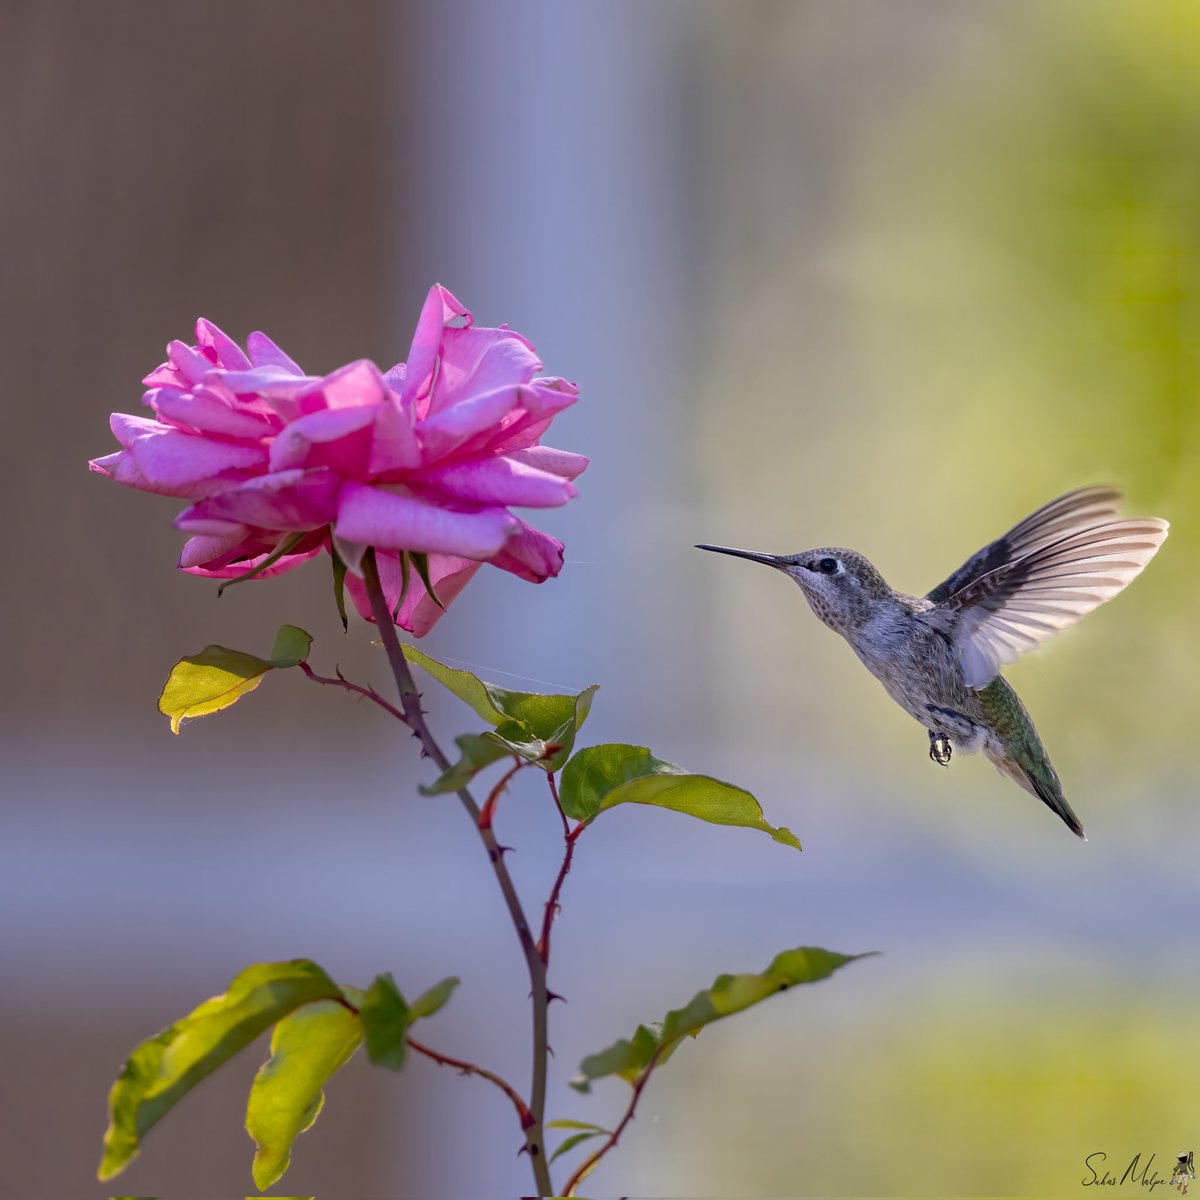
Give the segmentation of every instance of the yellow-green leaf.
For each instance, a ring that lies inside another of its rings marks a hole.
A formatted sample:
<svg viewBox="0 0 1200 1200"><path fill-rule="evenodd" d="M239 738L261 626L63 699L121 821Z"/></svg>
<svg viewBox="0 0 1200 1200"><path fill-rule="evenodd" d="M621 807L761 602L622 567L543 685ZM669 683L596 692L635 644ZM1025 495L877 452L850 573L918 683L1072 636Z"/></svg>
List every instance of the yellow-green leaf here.
<svg viewBox="0 0 1200 1200"><path fill-rule="evenodd" d="M271 1056L259 1070L252 1085L247 1108L246 1127L257 1146L252 1168L255 1184L261 1191L271 1186L287 1171L295 1138L313 1124L323 1107L325 1081L351 1057L362 1041L362 1026L357 1014L334 1000L307 1003L276 1024L271 1040Z"/></svg>
<svg viewBox="0 0 1200 1200"><path fill-rule="evenodd" d="M428 989L414 1000L409 1008L409 1016L412 1021L429 1017L441 1009L448 1001L460 982L459 977L447 977Z"/></svg>
<svg viewBox="0 0 1200 1200"><path fill-rule="evenodd" d="M270 658L266 659L218 645L210 645L196 655L185 657L172 669L159 700L159 710L170 719L172 732L178 733L182 721L211 714L225 709L256 688L267 671L294 667L306 659L312 644L312 637L300 627L284 624L278 631Z"/></svg>
<svg viewBox="0 0 1200 1200"><path fill-rule="evenodd" d="M259 657L217 645L210 645L197 654L185 657L172 669L159 700L159 711L170 719L172 732L178 733L182 721L211 714L225 709L258 686L263 675L274 667L273 663Z"/></svg>
<svg viewBox="0 0 1200 1200"><path fill-rule="evenodd" d="M571 1087L587 1093L593 1080L613 1074L633 1083L653 1061L657 1066L665 1062L686 1036L694 1037L709 1023L743 1010L795 985L823 980L847 963L869 955L846 955L812 947L801 947L778 954L763 972L756 974L720 975L711 987L700 992L684 1007L669 1012L661 1023L639 1026L631 1040L623 1039L582 1061L579 1075L571 1081Z"/></svg>
<svg viewBox="0 0 1200 1200"><path fill-rule="evenodd" d="M110 1122L104 1138L104 1156L98 1173L101 1181L114 1177L137 1155L143 1135L198 1083L278 1021L305 1003L341 996L338 988L323 970L308 959L256 964L237 974L226 991L200 1005L188 1015L137 1047L122 1069L109 1094Z"/></svg>
<svg viewBox="0 0 1200 1200"><path fill-rule="evenodd" d="M579 1144L608 1132L600 1129L595 1129L589 1131L576 1133L568 1137L554 1150L548 1161L552 1163Z"/></svg>

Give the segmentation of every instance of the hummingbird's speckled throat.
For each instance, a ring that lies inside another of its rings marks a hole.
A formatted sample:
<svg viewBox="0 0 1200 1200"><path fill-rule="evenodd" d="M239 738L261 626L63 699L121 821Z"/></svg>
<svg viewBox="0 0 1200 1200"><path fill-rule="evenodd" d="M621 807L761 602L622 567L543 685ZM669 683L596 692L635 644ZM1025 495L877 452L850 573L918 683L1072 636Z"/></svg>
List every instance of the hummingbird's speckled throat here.
<svg viewBox="0 0 1200 1200"><path fill-rule="evenodd" d="M1116 519L1119 490L1097 485L1073 491L1045 505L976 554L923 598L894 591L864 555L842 548L821 548L790 555L775 555L701 543L698 548L748 559L780 569L799 585L817 618L843 636L893 699L928 730L930 759L947 766L954 748L964 753L983 752L998 770L1044 801L1082 839L1084 829L1064 798L1061 785L1028 714L1016 693L999 674L1001 667L1044 642L1120 592L1146 566L1168 534L1168 523L1158 518Z"/></svg>

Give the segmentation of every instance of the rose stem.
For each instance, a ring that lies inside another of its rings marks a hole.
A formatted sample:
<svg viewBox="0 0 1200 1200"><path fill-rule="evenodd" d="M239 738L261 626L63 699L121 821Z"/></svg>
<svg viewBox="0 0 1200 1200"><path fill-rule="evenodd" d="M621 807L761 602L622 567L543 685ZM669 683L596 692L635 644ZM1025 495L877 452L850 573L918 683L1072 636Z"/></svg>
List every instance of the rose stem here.
<svg viewBox="0 0 1200 1200"><path fill-rule="evenodd" d="M514 926L527 966L531 987L533 1052L529 1123L523 1131L539 1196L554 1195L546 1157L543 1126L546 1090L548 1047L548 992L546 964L539 953L493 830L480 824L480 809L466 786L456 793L482 840ZM397 687L405 719L429 757L443 772L451 765L426 724L415 682L399 642L380 581L373 548L363 556L362 567L365 587Z"/></svg>

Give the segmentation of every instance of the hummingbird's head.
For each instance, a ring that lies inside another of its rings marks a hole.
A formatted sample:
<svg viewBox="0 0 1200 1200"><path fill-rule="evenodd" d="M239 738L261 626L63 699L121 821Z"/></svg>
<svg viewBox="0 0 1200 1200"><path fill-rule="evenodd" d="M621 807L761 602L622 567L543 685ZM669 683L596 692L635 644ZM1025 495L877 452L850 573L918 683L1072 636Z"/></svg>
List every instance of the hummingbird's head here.
<svg viewBox="0 0 1200 1200"><path fill-rule="evenodd" d="M892 590L875 567L860 553L843 548L823 547L789 555L773 555L725 547L701 544L697 548L741 557L771 566L787 574L800 586L814 613L826 624L840 633L847 634L868 620L877 603L892 598Z"/></svg>

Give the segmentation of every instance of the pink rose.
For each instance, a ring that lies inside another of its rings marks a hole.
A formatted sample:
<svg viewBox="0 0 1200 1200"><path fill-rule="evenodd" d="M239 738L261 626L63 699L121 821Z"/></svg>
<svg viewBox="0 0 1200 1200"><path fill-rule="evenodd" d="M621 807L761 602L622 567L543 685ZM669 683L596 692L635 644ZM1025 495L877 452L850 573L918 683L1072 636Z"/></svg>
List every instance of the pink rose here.
<svg viewBox="0 0 1200 1200"><path fill-rule="evenodd" d="M416 570L405 570L404 553L427 555L429 577L440 601L447 606L485 561L539 583L561 570L563 545L513 515L509 508L559 506L577 494L571 481L588 465L585 457L539 445L555 415L575 401L579 389L560 378L534 377L543 368L526 339L506 328L477 328L468 311L440 284L429 291L407 360L384 373L364 359L319 378L307 374L263 333L250 334L246 353L208 320L196 322L197 345L171 342L167 361L144 380L150 417L113 414L110 427L123 449L90 463L91 469L134 487L192 501L174 523L191 536L180 553L179 568L193 574L230 579L263 565L262 577L290 570L332 544L350 569L347 587L361 615L372 616L359 571L365 549L375 547L381 581L399 625L421 637L444 611L430 597Z"/></svg>

